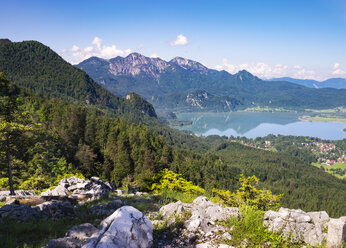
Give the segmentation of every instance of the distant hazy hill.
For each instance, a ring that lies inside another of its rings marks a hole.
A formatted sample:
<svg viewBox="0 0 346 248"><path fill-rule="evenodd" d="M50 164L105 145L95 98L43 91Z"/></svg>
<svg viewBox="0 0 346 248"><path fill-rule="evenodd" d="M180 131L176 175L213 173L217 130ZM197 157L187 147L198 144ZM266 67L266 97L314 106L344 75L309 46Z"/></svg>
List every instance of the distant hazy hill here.
<svg viewBox="0 0 346 248"><path fill-rule="evenodd" d="M283 77L281 78L276 78L268 80L270 81L285 81L294 83L302 85L307 87L314 88L331 88L342 89L346 89L346 79L342 78L331 78L327 80L323 81L319 81L307 79L297 79L289 77Z"/></svg>
<svg viewBox="0 0 346 248"><path fill-rule="evenodd" d="M77 67L83 69L99 83L112 92L123 96L131 92L136 92L152 103L157 108L168 110L205 111L213 110L218 111L226 111L258 106L277 107L283 107L293 109L318 108L331 108L346 105L346 90L328 89L313 89L284 81L263 81L244 70L232 75L225 71L218 71L210 69L195 61L177 57L168 62L158 58L149 58L137 53L133 53L125 57L118 57L108 60L92 57L80 63ZM231 105L226 104L227 100Z"/></svg>
<svg viewBox="0 0 346 248"><path fill-rule="evenodd" d="M5 72L8 78L20 85L31 89L39 93L59 98L73 102L80 102L93 105L98 105L99 107L112 109L115 113L120 114L124 113L145 114L156 117L155 112L151 104L139 97L133 98L130 101L112 94L97 83L83 71L73 66L64 60L56 53L48 47L36 41L12 42L7 39L0 39L0 71Z"/></svg>

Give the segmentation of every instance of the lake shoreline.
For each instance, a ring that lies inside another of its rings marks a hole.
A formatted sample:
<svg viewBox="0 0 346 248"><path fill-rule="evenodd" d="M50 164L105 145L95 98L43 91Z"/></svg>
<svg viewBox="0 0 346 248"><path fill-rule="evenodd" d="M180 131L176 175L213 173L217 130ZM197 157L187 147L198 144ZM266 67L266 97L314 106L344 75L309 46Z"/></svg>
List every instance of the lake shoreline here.
<svg viewBox="0 0 346 248"><path fill-rule="evenodd" d="M189 131L195 134L205 136L212 135L241 137L243 136L250 138L263 137L270 134L279 135L288 135L301 136L316 137L329 140L341 140L346 138L345 132L343 131L345 128L345 122L327 121L315 121L301 120L301 116L310 116L309 113L303 112L257 112L243 111L241 112L221 112L217 113L213 112L205 112L183 113L177 114L177 119L184 121L189 120L189 125L183 125L178 127L174 126L176 129Z"/></svg>
<svg viewBox="0 0 346 248"><path fill-rule="evenodd" d="M302 121L315 122L340 122L344 123L346 122L346 118L337 118L329 117L313 116L303 116L298 118L298 120Z"/></svg>

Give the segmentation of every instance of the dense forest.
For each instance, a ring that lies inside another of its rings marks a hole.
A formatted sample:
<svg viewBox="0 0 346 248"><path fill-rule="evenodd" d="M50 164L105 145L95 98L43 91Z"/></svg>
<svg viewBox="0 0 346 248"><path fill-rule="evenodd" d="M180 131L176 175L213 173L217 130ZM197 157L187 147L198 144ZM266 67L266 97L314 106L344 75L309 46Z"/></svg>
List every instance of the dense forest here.
<svg viewBox="0 0 346 248"><path fill-rule="evenodd" d="M12 154L12 160L15 188L32 189L40 190L52 186L58 178L67 173L82 173L85 177L98 176L114 183L118 188L127 185L145 187L146 181L163 168L168 168L183 175L187 179L211 192L212 188L229 189L233 190L239 187L238 180L241 173L248 175L256 175L261 181L263 186L270 189L276 193L285 193L282 202L283 206L313 210L324 209L334 216L345 214L345 182L334 178L315 168L291 156L245 147L222 138L215 137L201 138L201 142L196 144L202 150L206 149L205 143L209 143L208 152L200 153L174 147L168 144L164 135L159 135L142 124L134 124L122 118L111 117L94 107L80 104L71 104L59 99L39 96L24 87L14 91L19 93L12 96L18 105L18 112L27 111L29 117L26 121L27 125L34 127L24 133L16 150ZM7 186L7 173L5 159L1 159L1 178L2 188ZM1 84L10 83L2 76ZM335 198L335 193L341 197Z"/></svg>

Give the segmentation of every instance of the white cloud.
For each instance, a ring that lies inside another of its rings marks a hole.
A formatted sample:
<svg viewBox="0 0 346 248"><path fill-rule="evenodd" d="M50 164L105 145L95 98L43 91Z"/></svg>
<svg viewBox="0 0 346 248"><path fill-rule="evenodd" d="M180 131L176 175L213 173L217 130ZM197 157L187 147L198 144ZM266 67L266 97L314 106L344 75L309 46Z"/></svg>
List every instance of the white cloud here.
<svg viewBox="0 0 346 248"><path fill-rule="evenodd" d="M339 63L335 63L333 67L333 69L332 74L335 75L346 75L346 70L342 70L340 67L340 64Z"/></svg>
<svg viewBox="0 0 346 248"><path fill-rule="evenodd" d="M185 36L181 34L179 34L176 39L171 41L170 44L172 46L183 46L188 44L189 42L186 36Z"/></svg>
<svg viewBox="0 0 346 248"><path fill-rule="evenodd" d="M227 71L232 74L236 73L241 70L246 70L258 77L265 79L284 77L291 77L303 79L317 79L314 70L309 70L300 65L296 65L292 67L282 64L275 64L273 67L265 63L261 62L250 64L241 64L237 65L229 63L227 59L223 59L223 63L214 67L217 70L223 70Z"/></svg>
<svg viewBox="0 0 346 248"><path fill-rule="evenodd" d="M118 49L116 45L107 46L102 44L102 39L98 37L94 37L94 38L92 42L92 46L84 47L86 48L81 48L77 45L73 45L71 49L64 49L62 52L62 56L67 60L73 64L79 63L80 62L93 56L99 57L101 58L108 59L113 58L117 56L127 56L130 52L131 54L131 49L126 49L124 50Z"/></svg>
<svg viewBox="0 0 346 248"><path fill-rule="evenodd" d="M92 44L96 45L98 49L101 49L102 41L103 40L98 37L94 37L93 42L92 40Z"/></svg>
<svg viewBox="0 0 346 248"><path fill-rule="evenodd" d="M149 56L152 58L159 58L159 56L155 53L154 53Z"/></svg>
<svg viewBox="0 0 346 248"><path fill-rule="evenodd" d="M74 45L73 46L71 49L72 52L77 52L80 48L78 46Z"/></svg>

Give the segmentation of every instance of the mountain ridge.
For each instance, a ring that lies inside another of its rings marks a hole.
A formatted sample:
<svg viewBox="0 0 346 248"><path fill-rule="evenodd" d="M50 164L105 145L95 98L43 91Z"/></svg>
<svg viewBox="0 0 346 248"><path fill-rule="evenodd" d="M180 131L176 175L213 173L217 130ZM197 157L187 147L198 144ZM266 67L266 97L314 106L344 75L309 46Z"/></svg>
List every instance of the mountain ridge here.
<svg viewBox="0 0 346 248"><path fill-rule="evenodd" d="M190 91L203 90L211 94L220 98L214 101L222 102L223 97L229 97L240 103L232 110L239 110L256 107L282 108L294 110L333 108L346 105L346 90L326 89L312 89L301 85L279 80L275 82L262 80L245 70L240 71L235 74L231 74L225 71L219 71L207 68L199 62L179 57L176 57L169 61L166 61L159 58L150 58L137 53L133 53L125 57L118 57L108 60L100 60L96 63L95 57L90 61L86 60L75 66L84 70L106 88L112 92L122 96L126 95L130 92L135 92L140 95L153 104L156 109L174 111L178 111L186 109L190 111L195 111L201 108L197 105L192 106L190 101L183 100ZM207 111L225 111L222 104L218 104L220 107L216 109L206 104L204 110ZM169 109L162 107L170 105L174 107ZM178 96L174 99L173 95Z"/></svg>

